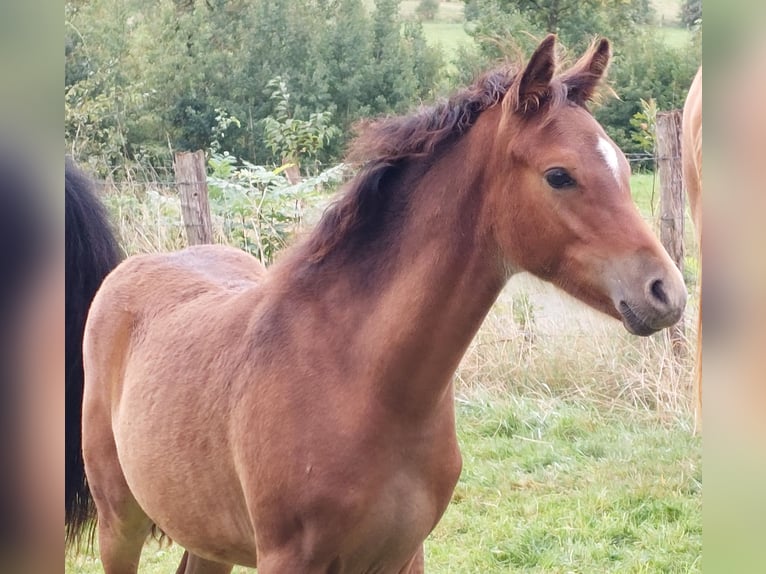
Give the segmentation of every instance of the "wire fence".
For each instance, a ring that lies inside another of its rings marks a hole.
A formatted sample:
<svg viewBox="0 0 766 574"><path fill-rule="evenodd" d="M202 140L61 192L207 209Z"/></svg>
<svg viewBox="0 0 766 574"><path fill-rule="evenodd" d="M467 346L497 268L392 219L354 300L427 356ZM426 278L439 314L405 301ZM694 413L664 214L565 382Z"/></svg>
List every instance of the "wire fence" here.
<svg viewBox="0 0 766 574"><path fill-rule="evenodd" d="M165 188L174 188L176 183L174 170L172 164L158 166L142 166L121 170L121 177L95 178L94 181L101 190L122 188L135 189L146 188L150 189ZM627 161L633 165L639 164L643 171L655 172L659 162L670 160L677 160L681 157L661 157L649 152L631 153L625 154Z"/></svg>

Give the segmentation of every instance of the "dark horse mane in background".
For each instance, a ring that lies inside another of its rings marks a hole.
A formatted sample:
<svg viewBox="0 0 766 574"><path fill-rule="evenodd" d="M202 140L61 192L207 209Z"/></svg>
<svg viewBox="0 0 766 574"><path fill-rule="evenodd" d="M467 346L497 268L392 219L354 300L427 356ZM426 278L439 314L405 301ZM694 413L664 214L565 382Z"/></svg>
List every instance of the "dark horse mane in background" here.
<svg viewBox="0 0 766 574"><path fill-rule="evenodd" d="M65 299L66 325L66 370L65 374L66 418L65 440L66 448L65 502L66 514L66 535L68 543L74 534L88 519L89 513L87 507L90 500L84 472L76 469L82 469L81 428L82 397L84 380L82 350L83 333L88 310L95 294L105 277L121 261L122 255L103 206L95 193L94 184L75 164L71 159L67 158L65 166L65 245L66 267Z"/></svg>

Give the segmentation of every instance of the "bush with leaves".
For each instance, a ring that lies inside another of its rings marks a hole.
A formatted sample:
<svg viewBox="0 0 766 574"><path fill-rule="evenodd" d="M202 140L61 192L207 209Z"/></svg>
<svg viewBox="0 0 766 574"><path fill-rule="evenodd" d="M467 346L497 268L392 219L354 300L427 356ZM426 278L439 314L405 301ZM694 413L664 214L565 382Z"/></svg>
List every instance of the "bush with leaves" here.
<svg viewBox="0 0 766 574"><path fill-rule="evenodd" d="M615 46L615 55L609 71L609 83L615 88L618 98L609 97L599 106L594 109L594 114L617 144L625 153L640 153L645 151L645 145L634 137L635 131L630 120L642 112L642 101L654 100L657 110L669 110L682 108L690 85L699 64L700 56L698 41L687 47L672 48L660 37L650 32L644 32Z"/></svg>
<svg viewBox="0 0 766 574"><path fill-rule="evenodd" d="M439 6L439 0L420 0L416 8L415 12L420 20L434 20L438 14Z"/></svg>
<svg viewBox="0 0 766 574"><path fill-rule="evenodd" d="M633 131L631 135L632 140L639 146L641 150L650 153L654 152L656 141L656 122L658 109L656 101L652 98L647 101L641 98L641 112L634 114L630 121Z"/></svg>
<svg viewBox="0 0 766 574"><path fill-rule="evenodd" d="M133 160L136 154L169 156L168 149L204 149L211 140L220 139L221 148L257 163L279 162L282 151L266 144L276 138L275 125L263 119L275 115L269 82L279 76L290 96L290 119L306 121L315 113L314 122L340 131L341 137L327 138L317 152L318 162L333 162L341 155L350 124L365 116L401 112L434 92L442 64L439 50L427 46L420 23L404 26L399 14L399 0L376 0L371 7L363 0L167 0L127 0L116 7L111 0L72 1L66 2L66 88L82 100L81 109L91 108L92 125L120 126L121 131L111 134L126 138L118 151ZM114 166L116 147L103 138L94 140L87 154L104 153L106 163ZM241 124L229 126L222 138L214 133L219 109L239 119ZM141 108L116 106L117 94L139 94L144 98ZM86 84L93 70L113 70L113 75L100 81L97 93ZM120 108L119 122L111 120L110 110ZM70 138L77 128L67 130L67 144L71 146ZM89 100L98 96L105 100L94 105Z"/></svg>
<svg viewBox="0 0 766 574"><path fill-rule="evenodd" d="M515 44L524 53L529 53L527 48L532 47L547 33L556 33L562 45L579 54L595 37L608 31L609 39L616 43L634 34L640 27L653 21L655 13L649 0L622 0L618 2L605 2L601 0L466 0L467 32L472 35L483 52L496 52L499 44L504 56L507 52L507 38L514 38Z"/></svg>
<svg viewBox="0 0 766 574"><path fill-rule="evenodd" d="M326 197L327 187L332 188L341 182L350 170L345 164L340 164L294 184L287 178L284 166L272 169L239 160L228 154L213 154L208 161L212 172L208 177L209 197L212 217L223 230L230 243L256 256L265 264L271 262L276 254L287 244L289 238L299 231L304 220L304 211L315 207Z"/></svg>
<svg viewBox="0 0 766 574"><path fill-rule="evenodd" d="M265 142L276 158L280 160L292 182L296 182L301 176L300 171L301 163L307 160L316 160L320 151L341 132L332 122L332 113L328 111L311 113L307 120L294 117L290 102L290 94L283 79L279 77L269 82L267 86L274 107L273 114L262 120Z"/></svg>
<svg viewBox="0 0 766 574"><path fill-rule="evenodd" d="M466 83L480 70L505 57L531 53L542 36L549 31L557 32L568 54L580 54L596 33L608 30L614 54L608 77L619 98L606 96L600 104L592 104L593 113L625 153L646 152L646 144L640 138L631 122L642 110L642 101L654 100L659 110L667 110L681 107L701 57L699 33L689 45L677 48L668 46L664 39L644 26L652 17L653 13L646 0L628 0L615 4L609 3L608 9L598 0L591 0L584 4L575 0L524 0L511 2L507 0L468 0L466 7L468 21L465 29L474 38L477 48L465 48L456 61L460 83Z"/></svg>
<svg viewBox="0 0 766 574"><path fill-rule="evenodd" d="M255 165L241 161L226 153L214 153L209 156L209 168L212 172L208 177L209 201L214 242L233 246L251 253L265 264L271 263L276 255L302 227L305 221L314 219L332 191L348 176L349 168L342 164L325 170L294 185L287 180L283 169ZM180 196L172 184L129 182L124 181L107 186L103 199L120 237L120 243L128 254L171 251L184 248L187 244L183 221Z"/></svg>

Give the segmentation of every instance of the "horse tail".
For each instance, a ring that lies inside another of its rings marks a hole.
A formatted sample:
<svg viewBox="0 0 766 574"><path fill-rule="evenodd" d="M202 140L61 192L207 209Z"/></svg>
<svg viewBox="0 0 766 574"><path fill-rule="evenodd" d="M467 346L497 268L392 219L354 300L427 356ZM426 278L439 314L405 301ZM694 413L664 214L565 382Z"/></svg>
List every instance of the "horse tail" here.
<svg viewBox="0 0 766 574"><path fill-rule="evenodd" d="M85 474L83 458L81 425L84 382L82 344L87 313L97 290L108 273L120 262L122 255L103 206L96 194L93 182L75 164L71 159L67 158L65 168L65 245L66 267L65 300L66 325L65 402L65 506L66 546L78 543L86 526L94 524L96 512Z"/></svg>

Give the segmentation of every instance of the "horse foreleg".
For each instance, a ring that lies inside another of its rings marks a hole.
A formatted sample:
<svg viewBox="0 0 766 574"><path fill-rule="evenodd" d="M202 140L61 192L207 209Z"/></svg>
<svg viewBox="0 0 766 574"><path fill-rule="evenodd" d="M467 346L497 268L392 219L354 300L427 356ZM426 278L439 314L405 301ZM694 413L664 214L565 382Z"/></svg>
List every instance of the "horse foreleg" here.
<svg viewBox="0 0 766 574"><path fill-rule="evenodd" d="M425 570L424 563L424 548L422 544L419 549L408 564L402 571L401 574L424 574Z"/></svg>
<svg viewBox="0 0 766 574"><path fill-rule="evenodd" d="M208 561L186 551L185 551L176 573L177 574L229 574L234 566L216 562Z"/></svg>

